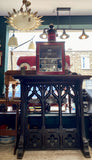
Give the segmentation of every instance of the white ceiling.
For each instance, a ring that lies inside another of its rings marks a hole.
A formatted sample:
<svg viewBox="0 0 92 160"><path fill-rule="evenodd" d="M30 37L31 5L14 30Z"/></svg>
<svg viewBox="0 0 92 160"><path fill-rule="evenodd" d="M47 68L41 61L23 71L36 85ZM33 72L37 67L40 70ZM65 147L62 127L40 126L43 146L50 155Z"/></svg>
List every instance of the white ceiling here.
<svg viewBox="0 0 92 160"><path fill-rule="evenodd" d="M31 8L33 12L38 11L38 15L41 16L52 16L57 15L56 8L60 7L61 8L66 7L64 8L68 7L72 9L71 10L70 14L73 15L92 15L92 0L28 0L31 1ZM13 7L14 9L19 10L22 4L22 0L0 0L0 16L7 16L9 11L11 14L12 12ZM62 15L69 15L69 12L60 11L59 14Z"/></svg>

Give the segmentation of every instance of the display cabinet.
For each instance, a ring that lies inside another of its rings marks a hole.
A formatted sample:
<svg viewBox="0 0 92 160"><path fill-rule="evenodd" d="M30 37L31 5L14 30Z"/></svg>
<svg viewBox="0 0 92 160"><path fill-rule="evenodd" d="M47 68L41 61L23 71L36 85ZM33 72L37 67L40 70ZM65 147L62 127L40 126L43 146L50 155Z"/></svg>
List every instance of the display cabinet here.
<svg viewBox="0 0 92 160"><path fill-rule="evenodd" d="M64 42L37 42L36 44L37 48L36 46L37 50L36 52L37 54L37 74L48 75L54 74L52 75L58 74L56 75L60 74L64 74L65 72L65 55Z"/></svg>

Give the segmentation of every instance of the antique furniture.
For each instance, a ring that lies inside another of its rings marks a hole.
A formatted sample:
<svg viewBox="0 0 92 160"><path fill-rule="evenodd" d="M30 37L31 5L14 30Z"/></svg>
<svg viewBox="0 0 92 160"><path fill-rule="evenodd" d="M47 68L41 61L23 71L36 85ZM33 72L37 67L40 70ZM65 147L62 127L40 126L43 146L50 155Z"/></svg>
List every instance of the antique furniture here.
<svg viewBox="0 0 92 160"><path fill-rule="evenodd" d="M0 101L0 136L14 136L16 137L15 140L14 154L16 153L17 141L17 137L19 133L18 132L18 128L19 116L20 100L20 99L15 97L15 90L16 86L19 82L15 80L12 76L17 72L15 71L16 72L11 71L7 71L6 73L5 71L5 97L1 98ZM12 96L10 100L9 98L9 85L12 84ZM2 128L2 126L6 126L9 128ZM8 108L12 108L11 109L9 112Z"/></svg>
<svg viewBox="0 0 92 160"><path fill-rule="evenodd" d="M14 76L15 79L19 79L20 80L21 90L21 110L20 114L21 118L20 137L18 146L18 150L17 154L18 158L22 158L25 150L33 150L54 149L81 149L85 157L89 158L90 157L88 140L87 140L85 131L84 114L82 99L82 83L84 79L89 79L90 77L91 76L77 75L37 75L31 71L29 75L24 72L23 72L19 75ZM30 102L34 103L39 102L42 109L38 112L33 112L29 113L28 106ZM50 105L53 101L58 107L58 111L56 112L51 112L50 110L46 111L47 104ZM68 96L68 111L67 113L63 113L62 104L67 102L67 98ZM75 111L73 114L72 109L72 104L76 105L75 106ZM66 118L68 118L67 122ZM49 122L48 124L48 120L49 118ZM66 122L63 121L65 120Z"/></svg>
<svg viewBox="0 0 92 160"><path fill-rule="evenodd" d="M36 64L37 74L45 75L44 74L48 75L53 74L53 75L64 74L65 72L65 57L64 42L38 42L36 43L36 47L37 51L36 52L37 56L36 54L37 60L37 66Z"/></svg>

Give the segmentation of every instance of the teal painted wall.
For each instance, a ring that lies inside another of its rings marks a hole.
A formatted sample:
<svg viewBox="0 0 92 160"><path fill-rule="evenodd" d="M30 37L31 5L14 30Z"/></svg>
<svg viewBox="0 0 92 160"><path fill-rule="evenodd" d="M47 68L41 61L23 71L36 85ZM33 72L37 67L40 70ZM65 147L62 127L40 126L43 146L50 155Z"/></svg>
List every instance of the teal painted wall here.
<svg viewBox="0 0 92 160"><path fill-rule="evenodd" d="M2 97L2 93L4 90L4 73L7 69L8 52L8 44L7 46L8 40L9 26L5 23L6 19L2 16L0 16L0 38L2 46L0 49L0 51L4 52L3 53L2 60L2 66L0 68L0 97ZM92 29L92 16L88 15L90 16L71 16L71 27L74 28L79 28L90 29L88 28ZM45 17L41 17L43 18L41 19L45 21L43 22L41 27L39 28L42 29L46 27L49 27L49 24L52 23L56 26L54 27L57 27L57 16L43 16ZM59 27L61 28L65 27L68 28L69 26L70 21L69 20L69 16L59 16L58 23L59 21Z"/></svg>
<svg viewBox="0 0 92 160"><path fill-rule="evenodd" d="M5 67L5 63L6 49L6 30L7 26L6 28L7 24L5 22L5 18L1 16L0 19L0 36L1 44L0 51L2 51L2 66L0 66L0 97L1 97L4 90L4 77Z"/></svg>
<svg viewBox="0 0 92 160"><path fill-rule="evenodd" d="M70 28L69 27L71 23L71 28L72 28L76 29L74 28L81 29L92 29L92 16L88 15L90 16L70 16L72 17L66 16L59 16L57 19L57 16L46 16L42 17L42 19L44 22L42 24L47 27L49 27L47 26L51 23L53 23L56 28L58 23L59 24L59 28L64 28L62 27L66 28ZM42 27L43 29L43 26Z"/></svg>
<svg viewBox="0 0 92 160"><path fill-rule="evenodd" d="M90 16L69 16L71 17L67 16L59 16L58 19L60 24L69 24L70 19L71 20L71 24L81 25L85 24L83 25L88 24L92 24L92 16L88 15ZM52 24L57 24L57 16L45 16L41 18L44 20L43 24L46 25L44 24L54 23Z"/></svg>

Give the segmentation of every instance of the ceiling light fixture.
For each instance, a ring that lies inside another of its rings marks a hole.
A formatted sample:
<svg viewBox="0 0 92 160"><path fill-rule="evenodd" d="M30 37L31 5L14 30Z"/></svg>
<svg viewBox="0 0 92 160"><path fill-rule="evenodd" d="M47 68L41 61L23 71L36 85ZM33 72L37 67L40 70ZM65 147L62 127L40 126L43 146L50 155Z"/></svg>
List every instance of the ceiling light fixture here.
<svg viewBox="0 0 92 160"><path fill-rule="evenodd" d="M56 41L56 37L58 36L57 31L57 30L61 30L59 28L59 17L58 12L61 11L69 11L69 23L70 21L70 12L71 8L57 8L57 29L54 29L54 25L52 24L49 25L49 29L47 28L44 29L42 35L41 33L40 38L45 39L49 38L48 39L48 41ZM70 35L66 34L65 29L63 29L63 34L59 37L62 39L66 39L70 37L68 36Z"/></svg>
<svg viewBox="0 0 92 160"><path fill-rule="evenodd" d="M58 37L57 31L59 30L63 30L63 32L61 36L59 37L62 39L66 39L70 37L66 32L65 30L81 30L83 29L76 28L78 29L74 28L76 29L71 28L71 13L70 15L71 8L67 7L68 8L57 8L57 27L58 28L54 29L54 25L52 24L49 25L49 28L44 28L43 32L40 36L40 38L45 39L49 38L48 39L48 41L56 41L56 37ZM59 11L68 11L69 13L69 27L67 28L59 28ZM78 38L83 39L87 39L89 36L85 34L84 29L83 30L83 31L82 35Z"/></svg>
<svg viewBox="0 0 92 160"><path fill-rule="evenodd" d="M33 39L29 45L28 49L30 49L34 50L35 48L35 44L33 43Z"/></svg>
<svg viewBox="0 0 92 160"><path fill-rule="evenodd" d="M10 38L8 42L8 46L11 47L17 47L18 45L17 37L16 39L14 32L13 34Z"/></svg>
<svg viewBox="0 0 92 160"><path fill-rule="evenodd" d="M45 39L47 39L47 31L46 30L48 29L44 29L42 35L41 33L40 38Z"/></svg>
<svg viewBox="0 0 92 160"><path fill-rule="evenodd" d="M22 3L22 4L21 8L17 11L14 9L13 8L13 13L8 12L9 17L8 15L8 17L4 17L8 20L6 22L10 24L13 28L21 31L28 31L33 30L37 28L42 24L40 23L44 21L41 20L41 16L37 16L37 12L38 14L37 10L35 13L31 12L31 7L30 9L31 2L26 0L23 0Z"/></svg>
<svg viewBox="0 0 92 160"><path fill-rule="evenodd" d="M65 39L69 38L69 36L66 32L64 28L63 33L60 37L61 39Z"/></svg>
<svg viewBox="0 0 92 160"><path fill-rule="evenodd" d="M79 38L79 39L83 39L81 40L86 39L89 37L89 36L85 34L84 28L82 34Z"/></svg>
<svg viewBox="0 0 92 160"><path fill-rule="evenodd" d="M69 26L70 24L69 29L71 29L71 16L70 11L71 13L71 8L69 7L65 7L67 8L57 8L57 29L59 29L59 11L64 11L64 12L68 11L69 13ZM66 34L65 29L63 29L63 34L59 37L62 39L66 39L70 37L68 36L70 35Z"/></svg>

